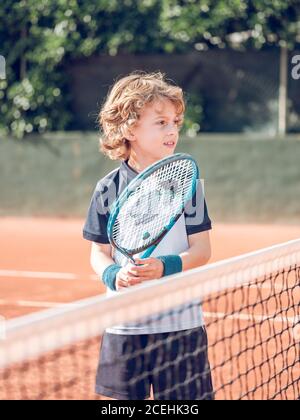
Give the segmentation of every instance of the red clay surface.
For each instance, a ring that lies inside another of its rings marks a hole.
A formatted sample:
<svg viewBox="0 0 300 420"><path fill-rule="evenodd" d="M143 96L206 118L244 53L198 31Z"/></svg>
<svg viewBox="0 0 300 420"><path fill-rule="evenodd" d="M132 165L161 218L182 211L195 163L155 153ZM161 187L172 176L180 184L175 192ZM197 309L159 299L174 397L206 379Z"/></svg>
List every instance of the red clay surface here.
<svg viewBox="0 0 300 420"><path fill-rule="evenodd" d="M84 221L80 219L8 218L0 218L0 315L9 318L47 308L56 303L68 302L105 292L104 288L100 281L90 280L94 274L89 262L90 243L82 238L82 229ZM300 237L300 226L254 225L233 225L215 224L211 232L212 252L211 262L230 257L254 250ZM75 280L65 280L60 277L60 273L66 273L77 276ZM57 279L45 278L39 278L43 275L50 277L46 273L56 273ZM28 272L24 275L23 271L33 272L32 277ZM6 275L2 270L8 270L10 274Z"/></svg>
<svg viewBox="0 0 300 420"><path fill-rule="evenodd" d="M89 263L90 243L81 238L84 220L27 218L1 218L0 223L0 315L6 318L10 318L51 307L59 303L64 303L103 293L104 288L100 281L90 279L94 276ZM6 372L4 376L4 394L0 392L0 399L81 398L96 398L93 391L94 377L98 355L99 342L97 340L90 345L79 349L78 357L74 358L75 350L70 349L69 358L61 362L64 367L61 372L57 372L58 354L51 355L32 369L31 365L22 366L18 369L13 368L13 373ZM211 262L241 254L300 237L300 226L256 225L231 225L215 224L211 236L213 254ZM278 383L266 374L281 369L286 378L280 377L280 382L291 382L295 374L299 376L299 363L295 361L299 355L294 355L296 347L291 345L293 353L289 354L289 369L282 369L278 361L274 362L274 368L262 364L258 372L253 369L238 380L246 382L230 388L230 399L237 397L236 390L254 387L257 376L267 380L267 389L275 390ZM259 345L254 341L257 329L246 333L242 340L242 344L250 341L255 347ZM274 357L277 342L267 342L264 353ZM232 333L235 321L240 329L239 317L233 322L230 318L222 326ZM243 351L238 360L239 367L248 366L249 356ZM271 327L266 324L262 328L272 329L272 336L276 337L279 326L273 323ZM232 378L235 373L231 368L227 373L225 365L223 370L226 377ZM252 397L263 398L267 395L259 389ZM232 348L240 344L240 335L237 341L230 339ZM217 330L213 326L209 335L211 340ZM289 345L289 336L285 336L283 343ZM224 379L215 377L215 386ZM285 398L295 397L286 392ZM223 351L219 351L217 357L223 356ZM284 302L291 299L284 295ZM222 305L218 305L217 311L222 310ZM61 279L67 275L72 279ZM85 379L82 384L82 371ZM254 302L258 299L254 294Z"/></svg>

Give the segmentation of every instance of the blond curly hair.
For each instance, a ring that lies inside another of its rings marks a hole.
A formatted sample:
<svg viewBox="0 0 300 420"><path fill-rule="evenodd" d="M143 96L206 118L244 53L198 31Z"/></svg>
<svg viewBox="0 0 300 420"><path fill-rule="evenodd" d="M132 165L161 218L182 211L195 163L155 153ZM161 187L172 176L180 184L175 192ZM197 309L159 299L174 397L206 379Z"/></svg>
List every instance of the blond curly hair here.
<svg viewBox="0 0 300 420"><path fill-rule="evenodd" d="M160 72L148 73L140 72L134 72L116 82L111 89L99 113L99 121L102 134L100 138L100 151L113 160L125 160L129 158L130 152L130 141L126 139L125 132L136 124L140 117L143 107L155 100L164 99L170 100L174 105L181 122L182 122L185 106L182 88L169 83L165 78L164 74Z"/></svg>

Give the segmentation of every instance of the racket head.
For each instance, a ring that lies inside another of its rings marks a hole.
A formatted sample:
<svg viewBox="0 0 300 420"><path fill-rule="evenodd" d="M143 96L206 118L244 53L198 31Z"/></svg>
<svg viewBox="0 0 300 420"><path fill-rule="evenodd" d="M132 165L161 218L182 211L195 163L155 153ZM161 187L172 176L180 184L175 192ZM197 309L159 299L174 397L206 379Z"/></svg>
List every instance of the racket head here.
<svg viewBox="0 0 300 420"><path fill-rule="evenodd" d="M158 244L183 213L186 203L191 200L196 190L199 179L199 171L197 163L189 154L178 153L160 160L147 168L134 178L113 205L108 223L107 232L110 243L130 260L135 255L153 247Z"/></svg>

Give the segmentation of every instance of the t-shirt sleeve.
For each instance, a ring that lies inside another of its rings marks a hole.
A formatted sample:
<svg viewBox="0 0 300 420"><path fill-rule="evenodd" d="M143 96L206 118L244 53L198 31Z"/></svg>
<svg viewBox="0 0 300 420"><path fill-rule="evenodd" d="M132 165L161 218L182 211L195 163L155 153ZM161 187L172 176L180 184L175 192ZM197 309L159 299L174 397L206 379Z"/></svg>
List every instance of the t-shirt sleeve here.
<svg viewBox="0 0 300 420"><path fill-rule="evenodd" d="M109 214L107 206L103 197L103 189L100 183L98 183L94 192L89 206L85 223L83 229L83 238L95 242L104 244L108 244L109 240L107 234L107 225L109 217Z"/></svg>
<svg viewBox="0 0 300 420"><path fill-rule="evenodd" d="M204 195L204 189L200 179L197 184L196 192L194 194L192 198L185 207L185 214L186 230L188 235L194 234L212 229L212 225L211 220L208 214L207 204Z"/></svg>

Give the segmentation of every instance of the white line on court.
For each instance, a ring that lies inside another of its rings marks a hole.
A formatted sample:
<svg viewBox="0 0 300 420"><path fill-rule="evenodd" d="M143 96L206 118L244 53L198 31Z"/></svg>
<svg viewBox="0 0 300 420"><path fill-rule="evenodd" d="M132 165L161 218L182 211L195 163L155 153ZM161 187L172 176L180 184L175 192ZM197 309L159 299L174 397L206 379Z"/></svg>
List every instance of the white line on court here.
<svg viewBox="0 0 300 420"><path fill-rule="evenodd" d="M33 278L39 279L62 280L91 280L95 281L99 280L98 276L94 274L88 275L86 276L82 275L80 276L73 273L49 272L40 272L34 271L18 270L0 269L0 277L28 278L35 279ZM272 286L270 282L260 285L253 283L244 287L256 288L257 287L263 289L269 289L272 287L276 290L282 290L282 285L278 284L273 285Z"/></svg>
<svg viewBox="0 0 300 420"><path fill-rule="evenodd" d="M82 280L84 276L80 276L73 273L50 272L25 271L11 270L2 269L0 272L0 278L3 277L27 278L47 279L56 280ZM95 275L88 275L87 278L89 280L98 280L98 277Z"/></svg>
<svg viewBox="0 0 300 420"><path fill-rule="evenodd" d="M241 313L241 314L238 313L230 315L226 315L226 313L220 312L204 312L204 318L209 318L230 319L234 320L237 319L247 321L260 322L264 321L268 321L276 323L280 323L294 325L299 325L299 320L295 317L287 317L267 315L258 315ZM46 308L51 308L67 306L81 306L75 302L65 302L67 303L59 302L37 301L18 300L16 301L10 300L0 299L0 305L9 306L29 307Z"/></svg>
<svg viewBox="0 0 300 420"><path fill-rule="evenodd" d="M37 301L17 300L10 300L0 299L0 305L11 306L29 307L46 308L58 307L67 306L78 306L78 304L72 302L68 303L57 302Z"/></svg>
<svg viewBox="0 0 300 420"><path fill-rule="evenodd" d="M252 321L259 322L268 321L276 323L280 323L287 324L296 325L299 321L297 317L272 316L272 314L266 315L256 315L252 314L238 313L230 315L224 314L226 313L208 312L204 312L204 318L217 318L222 319L225 321L227 319L233 319L233 320L237 319L245 321Z"/></svg>

